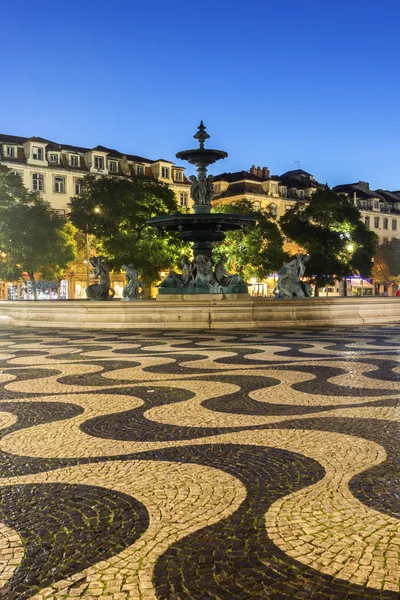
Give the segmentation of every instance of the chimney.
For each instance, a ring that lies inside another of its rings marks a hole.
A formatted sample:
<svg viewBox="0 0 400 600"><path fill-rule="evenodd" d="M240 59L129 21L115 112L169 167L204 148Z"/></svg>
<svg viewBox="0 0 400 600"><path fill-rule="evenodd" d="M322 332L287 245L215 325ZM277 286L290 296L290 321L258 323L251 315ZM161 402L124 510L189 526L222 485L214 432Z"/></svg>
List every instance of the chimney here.
<svg viewBox="0 0 400 600"><path fill-rule="evenodd" d="M263 167L262 171L262 175L263 179L268 179L270 175L270 169L269 171L268 167Z"/></svg>
<svg viewBox="0 0 400 600"><path fill-rule="evenodd" d="M262 170L260 166L258 166L257 169L257 176L261 178L262 176Z"/></svg>
<svg viewBox="0 0 400 600"><path fill-rule="evenodd" d="M360 181L359 180L358 185L361 189L367 190L365 191L369 190L369 183L364 181Z"/></svg>
<svg viewBox="0 0 400 600"><path fill-rule="evenodd" d="M257 170L255 166L256 165L252 165L250 169L250 174L255 175L257 175Z"/></svg>

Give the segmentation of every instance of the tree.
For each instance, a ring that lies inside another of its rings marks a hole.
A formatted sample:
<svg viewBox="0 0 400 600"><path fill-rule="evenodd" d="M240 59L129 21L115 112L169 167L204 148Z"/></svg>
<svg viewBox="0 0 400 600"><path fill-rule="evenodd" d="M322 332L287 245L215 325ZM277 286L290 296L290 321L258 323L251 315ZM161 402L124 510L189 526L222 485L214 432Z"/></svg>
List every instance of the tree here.
<svg viewBox="0 0 400 600"><path fill-rule="evenodd" d="M40 273L42 277L56 279L75 256L75 242L69 226L64 218L59 216L49 203L38 194L25 189L20 177L4 166L0 164L0 277L6 280L20 280L24 272L28 273L32 286L34 296L37 300L37 291L35 277L35 273Z"/></svg>
<svg viewBox="0 0 400 600"><path fill-rule="evenodd" d="M276 221L269 210L263 209L255 211L250 201L244 199L236 203L215 206L214 212L220 212L247 215L253 215L257 217L257 225L246 232L240 231L234 231L227 233L226 238L214 251L214 256L217 260L221 254L226 254L228 266L239 273L245 279L252 277L263 279L267 274L278 270L289 256L283 249L283 238Z"/></svg>
<svg viewBox="0 0 400 600"><path fill-rule="evenodd" d="M386 283L393 282L400 282L400 239L394 238L386 243L377 247L376 253L374 258L373 275L374 279L380 282Z"/></svg>
<svg viewBox="0 0 400 600"><path fill-rule="evenodd" d="M280 218L280 224L283 232L300 246L304 248L310 257L306 273L316 285L316 295L318 295L318 287L329 285L353 273L358 273L363 277L370 277L372 268L373 259L378 241L377 235L369 230L361 220L361 213L345 195L335 193L327 187L316 191L308 202L299 203Z"/></svg>
<svg viewBox="0 0 400 600"><path fill-rule="evenodd" d="M143 273L143 277L148 285L159 279L159 271L168 269L174 266L187 246L179 239L177 234L166 234L161 238L154 228L147 225L147 219L159 215L179 212L173 191L165 183L138 174L129 179L122 179L87 175L83 182L82 193L70 199L71 221L81 230L95 235L95 248L105 256L113 269L120 269L124 263L132 263Z"/></svg>

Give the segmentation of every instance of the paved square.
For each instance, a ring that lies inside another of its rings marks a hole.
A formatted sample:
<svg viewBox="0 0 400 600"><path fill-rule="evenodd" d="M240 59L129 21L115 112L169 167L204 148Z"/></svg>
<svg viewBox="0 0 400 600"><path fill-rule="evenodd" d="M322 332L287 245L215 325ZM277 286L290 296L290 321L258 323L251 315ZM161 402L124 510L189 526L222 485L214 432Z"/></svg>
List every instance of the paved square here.
<svg viewBox="0 0 400 600"><path fill-rule="evenodd" d="M400 598L400 325L357 328L259 332L87 332L22 329L0 330L0 472L0 597L10 600L36 599L249 600L281 599L348 600Z"/></svg>

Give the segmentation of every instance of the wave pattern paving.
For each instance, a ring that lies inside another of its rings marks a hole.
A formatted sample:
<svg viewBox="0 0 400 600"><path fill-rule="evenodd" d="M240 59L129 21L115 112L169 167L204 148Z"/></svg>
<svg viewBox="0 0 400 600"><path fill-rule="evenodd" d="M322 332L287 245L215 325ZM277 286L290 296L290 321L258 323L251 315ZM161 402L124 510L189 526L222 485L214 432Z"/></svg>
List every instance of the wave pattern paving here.
<svg viewBox="0 0 400 600"><path fill-rule="evenodd" d="M116 600L329 600L400 600L400 355L398 347L400 325L361 328L246 332L84 332L0 329L0 597L9 600L85 599Z"/></svg>

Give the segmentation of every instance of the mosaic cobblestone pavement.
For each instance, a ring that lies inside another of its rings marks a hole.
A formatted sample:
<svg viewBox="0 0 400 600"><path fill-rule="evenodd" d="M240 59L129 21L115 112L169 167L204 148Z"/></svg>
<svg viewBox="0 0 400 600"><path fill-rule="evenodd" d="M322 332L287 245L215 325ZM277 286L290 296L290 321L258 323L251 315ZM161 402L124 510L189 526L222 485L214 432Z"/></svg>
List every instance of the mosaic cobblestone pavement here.
<svg viewBox="0 0 400 600"><path fill-rule="evenodd" d="M374 327L262 332L89 332L0 329L0 599L191 600L323 600L400 599L400 325Z"/></svg>

